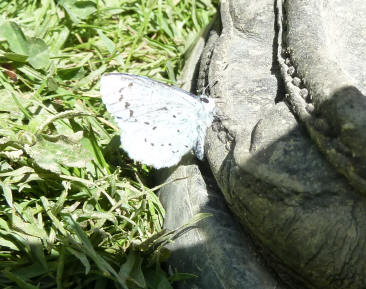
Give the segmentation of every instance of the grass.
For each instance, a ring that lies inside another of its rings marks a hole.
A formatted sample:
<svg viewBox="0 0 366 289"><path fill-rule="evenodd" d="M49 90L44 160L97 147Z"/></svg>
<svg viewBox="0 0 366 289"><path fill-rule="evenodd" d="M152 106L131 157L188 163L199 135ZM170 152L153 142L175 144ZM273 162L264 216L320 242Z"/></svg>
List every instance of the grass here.
<svg viewBox="0 0 366 289"><path fill-rule="evenodd" d="M157 188L147 189L141 180L148 178L149 169L128 159L119 146L119 133L101 102L98 90L101 73L113 71L135 73L173 84L184 63L184 56L215 11L210 0L173 1L115 0L59 0L9 0L0 2L0 161L0 184L3 196L0 200L0 288L13 288L171 288L174 281L186 278L189 274L169 274L160 268L169 255L163 246L175 233L161 231L165 212L154 192ZM204 214L191 221L199 221Z"/></svg>

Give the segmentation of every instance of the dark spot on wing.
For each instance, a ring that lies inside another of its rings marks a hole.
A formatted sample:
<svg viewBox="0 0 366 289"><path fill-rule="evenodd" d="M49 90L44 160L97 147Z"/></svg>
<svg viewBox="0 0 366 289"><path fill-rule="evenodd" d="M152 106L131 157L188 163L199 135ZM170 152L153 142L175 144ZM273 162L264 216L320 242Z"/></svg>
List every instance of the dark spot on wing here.
<svg viewBox="0 0 366 289"><path fill-rule="evenodd" d="M144 124L149 125L151 124L148 122L144 122Z"/></svg>
<svg viewBox="0 0 366 289"><path fill-rule="evenodd" d="M188 145L183 145L187 148L188 148Z"/></svg>
<svg viewBox="0 0 366 289"><path fill-rule="evenodd" d="M209 100L206 98L200 98L201 103L202 102L209 103Z"/></svg>
<svg viewBox="0 0 366 289"><path fill-rule="evenodd" d="M155 126L151 129L155 130L157 127Z"/></svg>
<svg viewBox="0 0 366 289"><path fill-rule="evenodd" d="M161 144L162 148L164 145L165 144Z"/></svg>
<svg viewBox="0 0 366 289"><path fill-rule="evenodd" d="M119 91L121 94L124 89L124 87L123 87L119 89Z"/></svg>
<svg viewBox="0 0 366 289"><path fill-rule="evenodd" d="M145 137L144 141L147 142L147 139Z"/></svg>
<svg viewBox="0 0 366 289"><path fill-rule="evenodd" d="M163 107L159 109L158 108L158 112L159 110L163 110L167 111L169 109L167 107Z"/></svg>
<svg viewBox="0 0 366 289"><path fill-rule="evenodd" d="M167 145L171 146L173 144L170 143Z"/></svg>
<svg viewBox="0 0 366 289"><path fill-rule="evenodd" d="M176 115L173 115L173 118L176 118Z"/></svg>
<svg viewBox="0 0 366 289"><path fill-rule="evenodd" d="M129 102L125 102L125 108L127 109L130 105L130 103Z"/></svg>
<svg viewBox="0 0 366 289"><path fill-rule="evenodd" d="M133 85L133 83L131 81L128 85L128 87L132 87Z"/></svg>
<svg viewBox="0 0 366 289"><path fill-rule="evenodd" d="M177 129L177 132L180 133L180 131L181 130Z"/></svg>
<svg viewBox="0 0 366 289"><path fill-rule="evenodd" d="M154 143L151 143L151 146L154 146Z"/></svg>
<svg viewBox="0 0 366 289"><path fill-rule="evenodd" d="M129 112L131 118L133 115L133 111L131 110ZM137 121L137 120L136 119L136 121Z"/></svg>
<svg viewBox="0 0 366 289"><path fill-rule="evenodd" d="M120 119L122 120L123 118L118 116L115 118Z"/></svg>

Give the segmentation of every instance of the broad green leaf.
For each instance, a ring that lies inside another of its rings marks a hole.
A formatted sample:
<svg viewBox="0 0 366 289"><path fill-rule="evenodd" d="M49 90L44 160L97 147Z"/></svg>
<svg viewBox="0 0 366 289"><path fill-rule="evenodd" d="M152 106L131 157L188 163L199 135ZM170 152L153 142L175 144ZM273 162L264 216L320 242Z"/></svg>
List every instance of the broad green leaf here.
<svg viewBox="0 0 366 289"><path fill-rule="evenodd" d="M54 91L52 92L57 91L58 85L58 84L54 78L50 77L47 80L47 84L48 90L52 91Z"/></svg>
<svg viewBox="0 0 366 289"><path fill-rule="evenodd" d="M38 238L31 236L27 236L27 239L30 245L31 251L32 257L33 255L34 260L38 261L37 263L41 264L44 269L46 270L47 268L47 263L46 258L44 254L44 247L41 240Z"/></svg>
<svg viewBox="0 0 366 289"><path fill-rule="evenodd" d="M22 279L22 276L9 272L11 271L5 270L1 272L9 279L15 282L17 285L19 289L40 289L40 287L38 286L34 286L30 283Z"/></svg>
<svg viewBox="0 0 366 289"><path fill-rule="evenodd" d="M34 263L29 265L23 266L17 266L17 267L13 269L12 273L19 275L17 276L22 276L23 279L27 279L36 278L43 275L54 271L57 265L57 263L53 261L47 263L47 268L45 268L39 263Z"/></svg>
<svg viewBox="0 0 366 289"><path fill-rule="evenodd" d="M115 50L116 47L113 41L106 36L105 35L100 29L97 29L97 32L99 36L102 40L104 44L109 52L110 53L112 54Z"/></svg>
<svg viewBox="0 0 366 289"><path fill-rule="evenodd" d="M24 233L24 235L33 236L42 239L47 239L47 233L43 230L39 228L36 224L33 224L25 222L15 213L11 215L12 227L19 231ZM32 242L37 243L39 239L35 240L32 239Z"/></svg>
<svg viewBox="0 0 366 289"><path fill-rule="evenodd" d="M33 81L37 83L39 81L44 81L44 80L46 77L41 73L31 67L32 66L26 65L22 65L24 66L18 67L18 70L22 72Z"/></svg>
<svg viewBox="0 0 366 289"><path fill-rule="evenodd" d="M7 227L9 228L4 230L0 229L0 234L5 238L11 240L18 249L18 251L21 251L23 255L27 255L26 256L31 254L31 250L29 244L29 242L24 238L23 237L24 233L17 232L12 228ZM4 224L0 224L2 228L5 228ZM0 219L2 222L6 222L2 219Z"/></svg>
<svg viewBox="0 0 366 289"><path fill-rule="evenodd" d="M44 249L43 244L40 238L34 236L26 233L22 233L21 231L30 231L28 225L27 228L22 230L18 227L19 231L17 232L16 233L13 229L12 232L7 232L7 236L12 236L10 237L14 238L20 243L18 247L22 252L24 255L24 253L29 254L29 255L35 263L39 264L45 269L47 269L47 264L44 253ZM4 235L5 232L0 232ZM15 227L14 222L13 225ZM19 221L18 224L16 225L19 225ZM35 230L30 230L33 231Z"/></svg>
<svg viewBox="0 0 366 289"><path fill-rule="evenodd" d="M158 267L155 269L150 269L145 271L146 281L147 279L148 288L155 289L173 289L172 285L170 284L169 280L166 276L166 273L163 271Z"/></svg>
<svg viewBox="0 0 366 289"><path fill-rule="evenodd" d="M133 283L138 286L144 288L146 287L146 284L143 272L141 267L143 260L136 252L130 251L128 255L127 254L127 259L125 263L121 265L118 275L126 282L130 282Z"/></svg>
<svg viewBox="0 0 366 289"><path fill-rule="evenodd" d="M62 283L64 270L65 268L65 253L64 248L61 248L61 251L58 259L57 270L56 275L57 289L62 289L63 287Z"/></svg>
<svg viewBox="0 0 366 289"><path fill-rule="evenodd" d="M65 81L66 80L79 80L83 78L85 76L86 72L84 68L85 67L74 67L70 68L63 68L59 69L57 73L57 77L61 80Z"/></svg>
<svg viewBox="0 0 366 289"><path fill-rule="evenodd" d="M62 222L51 212L53 208L51 207L49 202L47 198L43 196L40 197L40 198L45 211L50 219L51 219L53 227L59 230L63 236L67 236L68 234L68 233L65 229Z"/></svg>
<svg viewBox="0 0 366 289"><path fill-rule="evenodd" d="M79 218L86 219L104 220L108 220L115 224L116 225L118 224L117 220L114 214L110 212L96 212L98 211L88 212L88 211L84 213L79 215Z"/></svg>
<svg viewBox="0 0 366 289"><path fill-rule="evenodd" d="M6 247L10 249L15 251L19 251L18 247L11 241L8 240L2 237L0 237L0 246Z"/></svg>
<svg viewBox="0 0 366 289"><path fill-rule="evenodd" d="M5 230L6 231L10 231L10 229L8 223L2 218L0 218L0 228Z"/></svg>
<svg viewBox="0 0 366 289"><path fill-rule="evenodd" d="M26 166L25 166L18 168L18 169L7 172L0 173L0 177L11 176L24 176L26 174L33 173L34 171L34 169L30 167Z"/></svg>
<svg viewBox="0 0 366 289"><path fill-rule="evenodd" d="M29 55L28 62L36 69L40 69L44 68L49 65L50 60L48 48L47 44L42 40L38 38L30 38L28 41L28 57Z"/></svg>
<svg viewBox="0 0 366 289"><path fill-rule="evenodd" d="M26 38L21 29L15 22L9 21L5 21L0 24L0 38L5 40L8 42L10 50L15 53L22 55L28 55L29 51L29 46Z"/></svg>
<svg viewBox="0 0 366 289"><path fill-rule="evenodd" d="M64 188L61 193L57 200L57 201L52 208L52 213L56 215L60 214L59 213L64 207L65 202L67 199L68 194L71 188L71 183L63 180L62 185Z"/></svg>
<svg viewBox="0 0 366 289"><path fill-rule="evenodd" d="M73 229L75 233L81 241L83 250L85 250L85 252L95 263L105 276L113 276L116 280L124 289L128 288L125 283L120 277L110 264L99 254L96 252L93 246L88 237L83 231L78 223L77 223L69 216L65 216L65 219Z"/></svg>
<svg viewBox="0 0 366 289"><path fill-rule="evenodd" d="M0 90L0 101L1 105L0 108L0 112L5 112L9 113L10 118L15 119L24 117L23 116L23 114L16 102L9 91L4 89L5 90ZM22 106L26 106L31 102L27 98L21 96L17 99L24 105Z"/></svg>
<svg viewBox="0 0 366 289"><path fill-rule="evenodd" d="M79 81L75 84L74 88L82 88L86 86L90 85L91 82L95 81L95 79L97 79L106 71L107 67L107 65L103 65L96 70L92 72L84 78Z"/></svg>
<svg viewBox="0 0 366 289"><path fill-rule="evenodd" d="M36 136L31 132L27 130L28 131L20 130L17 135L17 139L20 144L24 146L25 145L31 145L35 144L36 140Z"/></svg>
<svg viewBox="0 0 366 289"><path fill-rule="evenodd" d="M10 60L23 63L27 61L31 64L34 68L39 69L46 67L49 63L50 60L48 51L48 47L42 39L38 38L31 38L27 39L23 33L20 27L14 22L8 21L4 21L0 26L0 38L6 40L9 44L9 48L13 53L7 52L3 54L4 57Z"/></svg>
<svg viewBox="0 0 366 289"><path fill-rule="evenodd" d="M96 11L96 4L92 1L87 1L67 0L63 0L59 1L59 3L66 11L68 14L71 20L76 24L77 24L82 20L86 19L92 14Z"/></svg>
<svg viewBox="0 0 366 289"><path fill-rule="evenodd" d="M169 277L170 282L174 282L190 279L199 277L197 275L188 273L177 273L173 274L173 275Z"/></svg>
<svg viewBox="0 0 366 289"><path fill-rule="evenodd" d="M73 249L74 248L69 247L65 248L73 255L80 260L80 262L84 265L85 269L85 275L87 275L90 271L90 269L91 267L87 257L84 253L78 251Z"/></svg>
<svg viewBox="0 0 366 289"><path fill-rule="evenodd" d="M63 26L59 28L61 28L61 31L57 33L55 33L55 37L53 42L51 43L50 44L50 50L51 54L55 54L59 53L59 50L61 50L67 40L69 36L70 32L69 28L65 26Z"/></svg>
<svg viewBox="0 0 366 289"><path fill-rule="evenodd" d="M36 115L30 120L27 127L27 131L28 131L34 134L41 125L45 123L48 119L52 117L54 114L47 109L41 108L39 108Z"/></svg>
<svg viewBox="0 0 366 289"><path fill-rule="evenodd" d="M86 166L86 162L90 161L92 158L90 153L86 150L78 143L74 143L70 137L62 136L52 139L46 139L45 137L39 136L38 141L32 146L25 146L25 150L29 155L36 163L40 167L46 170L56 173L61 173L62 169L60 168L63 166L76 167L81 168Z"/></svg>
<svg viewBox="0 0 366 289"><path fill-rule="evenodd" d="M26 55L21 54L17 53L6 52L3 54L3 58L4 57L10 60L17 62L25 63L28 59L28 56Z"/></svg>
<svg viewBox="0 0 366 289"><path fill-rule="evenodd" d="M0 182L0 187L2 188L3 194L8 205L8 206L12 208L13 206L13 197L11 188L9 184Z"/></svg>
<svg viewBox="0 0 366 289"><path fill-rule="evenodd" d="M23 151L21 150L11 150L7 151L0 151L0 157L3 157L15 162L20 160L20 157L23 156Z"/></svg>

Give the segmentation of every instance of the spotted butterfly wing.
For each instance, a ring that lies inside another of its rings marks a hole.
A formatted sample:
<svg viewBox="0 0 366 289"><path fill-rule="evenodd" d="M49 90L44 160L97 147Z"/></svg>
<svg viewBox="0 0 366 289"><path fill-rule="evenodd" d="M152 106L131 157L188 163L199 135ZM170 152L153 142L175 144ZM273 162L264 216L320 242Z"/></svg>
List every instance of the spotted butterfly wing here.
<svg viewBox="0 0 366 289"><path fill-rule="evenodd" d="M114 118L121 131L121 145L131 158L156 168L169 167L178 163L182 157L193 148L198 158L203 159L203 142L207 128L211 125L213 119L214 101L204 96L198 97L178 88L172 87L145 77L129 74L112 73L101 76L100 90L102 99L107 109Z"/></svg>

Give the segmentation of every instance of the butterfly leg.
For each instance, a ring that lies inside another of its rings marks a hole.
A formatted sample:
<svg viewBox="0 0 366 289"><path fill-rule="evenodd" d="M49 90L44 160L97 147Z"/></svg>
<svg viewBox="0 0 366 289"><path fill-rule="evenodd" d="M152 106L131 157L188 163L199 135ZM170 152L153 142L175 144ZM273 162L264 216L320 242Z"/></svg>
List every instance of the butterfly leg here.
<svg viewBox="0 0 366 289"><path fill-rule="evenodd" d="M193 150L196 156L199 160L203 160L204 156L204 146L205 134L200 133L198 136L197 141L194 147L193 146Z"/></svg>

